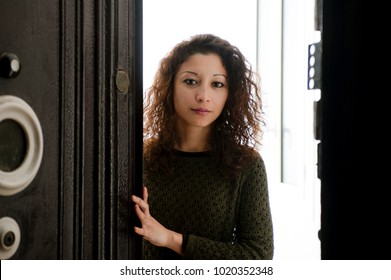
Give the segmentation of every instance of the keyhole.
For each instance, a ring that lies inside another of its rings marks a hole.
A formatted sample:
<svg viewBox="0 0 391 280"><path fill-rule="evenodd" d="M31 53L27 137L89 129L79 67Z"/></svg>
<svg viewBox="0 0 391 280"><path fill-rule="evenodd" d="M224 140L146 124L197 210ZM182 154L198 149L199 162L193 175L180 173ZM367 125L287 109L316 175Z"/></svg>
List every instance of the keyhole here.
<svg viewBox="0 0 391 280"><path fill-rule="evenodd" d="M11 231L10 231L5 234L3 239L3 243L6 247L10 247L14 244L15 240L15 234Z"/></svg>

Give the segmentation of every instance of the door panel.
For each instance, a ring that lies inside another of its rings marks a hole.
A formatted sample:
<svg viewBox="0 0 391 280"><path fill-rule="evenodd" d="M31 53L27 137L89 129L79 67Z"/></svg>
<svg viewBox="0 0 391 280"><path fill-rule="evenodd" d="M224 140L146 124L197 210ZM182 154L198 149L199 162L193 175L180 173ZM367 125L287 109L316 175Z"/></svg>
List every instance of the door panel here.
<svg viewBox="0 0 391 280"><path fill-rule="evenodd" d="M20 227L21 241L18 249L12 257L17 258L36 259L43 258L50 259L57 258L58 244L58 222L59 180L59 106L60 89L59 84L59 14L52 11L59 11L59 2L50 1L44 5L37 5L37 1L23 1L23 4L17 4L13 1L2 1L0 5L0 53L8 52L16 54L19 58L21 66L19 75L13 78L0 77L0 96L9 95L17 97L26 102L36 114L42 129L44 147L42 161L38 172L32 182L21 192L8 196L0 196L0 218L9 217L15 220ZM0 134L0 138L5 136Z"/></svg>
<svg viewBox="0 0 391 280"><path fill-rule="evenodd" d="M141 186L141 165L134 162L142 160L142 82L141 27L142 1L51 1L21 1L3 0L0 4L0 55L9 52L17 55L21 65L20 72L14 77L0 76L0 97L11 96L22 99L33 110L42 128L43 142L42 162L34 179L22 191L10 195L0 192L0 218L8 217L15 221L20 229L20 243L13 256L2 258L21 259L129 259L140 258L140 240L131 233L131 222L132 216L129 200L131 193L138 192L136 186ZM11 134L9 125L0 130L0 162L5 162L11 151L16 150L12 145L16 134ZM2 237L7 233L0 230ZM29 150L29 144L27 140L25 145Z"/></svg>

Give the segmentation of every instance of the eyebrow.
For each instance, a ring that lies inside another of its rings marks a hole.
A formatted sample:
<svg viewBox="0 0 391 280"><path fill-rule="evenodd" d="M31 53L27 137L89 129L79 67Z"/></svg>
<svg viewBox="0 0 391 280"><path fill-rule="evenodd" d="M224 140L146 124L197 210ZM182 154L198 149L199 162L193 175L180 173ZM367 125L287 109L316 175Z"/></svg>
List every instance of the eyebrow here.
<svg viewBox="0 0 391 280"><path fill-rule="evenodd" d="M212 76L222 76L226 78L227 80L227 76L223 74L215 74Z"/></svg>
<svg viewBox="0 0 391 280"><path fill-rule="evenodd" d="M181 74L185 73L189 73L197 76L199 75L195 72L186 70L181 73ZM227 76L223 74L213 74L213 76L222 76L226 78L227 80Z"/></svg>

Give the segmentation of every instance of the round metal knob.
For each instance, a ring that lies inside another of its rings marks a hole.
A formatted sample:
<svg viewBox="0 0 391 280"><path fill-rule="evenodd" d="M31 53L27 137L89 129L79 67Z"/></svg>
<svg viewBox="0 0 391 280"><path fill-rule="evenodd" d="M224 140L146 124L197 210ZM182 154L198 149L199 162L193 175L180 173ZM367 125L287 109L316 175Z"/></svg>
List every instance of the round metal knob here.
<svg viewBox="0 0 391 280"><path fill-rule="evenodd" d="M20 60L19 59L15 54L6 52L7 53L2 53L0 56L0 76L7 78L13 78L17 76L20 72L21 66Z"/></svg>
<svg viewBox="0 0 391 280"><path fill-rule="evenodd" d="M19 226L15 220L10 217L2 217L0 220L0 259L2 260L11 258L17 250L20 244L21 238L21 234Z"/></svg>

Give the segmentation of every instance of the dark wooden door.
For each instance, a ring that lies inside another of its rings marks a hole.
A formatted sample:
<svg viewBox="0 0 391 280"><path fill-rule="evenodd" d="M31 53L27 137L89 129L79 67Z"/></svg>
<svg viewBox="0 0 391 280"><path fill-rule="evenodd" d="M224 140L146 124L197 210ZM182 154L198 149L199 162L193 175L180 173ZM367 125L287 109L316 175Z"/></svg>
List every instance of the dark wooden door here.
<svg viewBox="0 0 391 280"><path fill-rule="evenodd" d="M1 258L21 259L139 259L139 242L132 233L131 226L132 215L129 197L141 184L142 136L142 1L108 0L51 1L11 0L1 0L0 5L0 67L0 213ZM24 167L31 180L26 179L23 186L13 186L21 172ZM23 104L22 113L14 114L19 103ZM24 123L22 118L35 118L31 128L28 120Z"/></svg>
<svg viewBox="0 0 391 280"><path fill-rule="evenodd" d="M323 22L322 41L323 45L322 70L322 136L320 152L322 198L321 236L321 247L322 259L362 259L366 260L391 259L391 229L388 225L391 220L391 209L389 185L389 169L388 158L390 145L386 132L389 126L389 103L385 101L389 91L389 73L386 66L389 59L389 52L383 43L389 31L388 10L382 6L366 1L347 0L349 1L330 0L323 3Z"/></svg>

